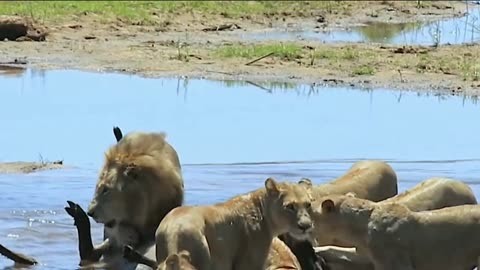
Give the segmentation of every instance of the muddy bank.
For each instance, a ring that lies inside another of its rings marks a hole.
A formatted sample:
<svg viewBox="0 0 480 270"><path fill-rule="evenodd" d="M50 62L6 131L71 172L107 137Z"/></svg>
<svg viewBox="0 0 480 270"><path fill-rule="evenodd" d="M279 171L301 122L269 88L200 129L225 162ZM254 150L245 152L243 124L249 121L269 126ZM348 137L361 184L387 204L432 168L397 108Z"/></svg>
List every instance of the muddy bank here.
<svg viewBox="0 0 480 270"><path fill-rule="evenodd" d="M393 22L409 22L419 20L433 20L458 16L465 14L466 6L464 2L456 1L435 2L421 1L418 7L416 1L384 1L362 2L348 2L341 8L317 10L305 8L288 12L277 12L232 17L227 14L203 13L198 12L165 14L153 13L159 18L156 24L148 25L120 20L104 22L99 15L87 13L57 22L45 22L49 34L45 42L0 42L1 61L10 61L21 58L26 60L31 67L47 69L67 68L94 71L115 71L154 77L167 76L184 76L214 79L293 82L340 85L375 88L382 87L397 89L425 91L433 90L465 95L478 95L480 87L479 76L476 71L480 45L441 46L436 48L413 46L407 48L374 44L358 44L346 43L326 44L321 42L291 41L293 53L286 55L272 50L272 55L252 64L245 65L261 56L249 55L247 51L267 47L278 48L280 41L267 42L243 40L241 34L279 27L286 29L304 28L323 29L349 27L370 21ZM224 31L209 31L213 28L225 28Z"/></svg>
<svg viewBox="0 0 480 270"><path fill-rule="evenodd" d="M44 41L47 34L46 30L43 27L32 22L32 20L28 18L19 16L10 16L0 15L0 40L5 41Z"/></svg>
<svg viewBox="0 0 480 270"><path fill-rule="evenodd" d="M11 173L25 173L23 174L30 173L40 171L58 169L64 168L63 161L56 161L52 162L10 162L0 163L0 174Z"/></svg>

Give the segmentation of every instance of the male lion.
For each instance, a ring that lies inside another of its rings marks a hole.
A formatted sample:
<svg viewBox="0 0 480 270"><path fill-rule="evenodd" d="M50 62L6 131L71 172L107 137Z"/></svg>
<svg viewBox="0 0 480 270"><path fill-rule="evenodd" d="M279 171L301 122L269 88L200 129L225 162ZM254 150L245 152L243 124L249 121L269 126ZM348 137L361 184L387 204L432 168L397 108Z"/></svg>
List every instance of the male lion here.
<svg viewBox="0 0 480 270"><path fill-rule="evenodd" d="M477 265L480 252L480 205L462 205L427 211L413 212L405 205L397 202L383 203L377 203L347 195L330 195L313 204L315 211L314 219L316 225L326 227L335 228L336 235L344 242L352 242L359 255L367 257L373 264L375 270L459 270L472 269Z"/></svg>
<svg viewBox="0 0 480 270"><path fill-rule="evenodd" d="M312 229L310 185L306 184L277 183L273 178L268 178L265 182L265 187L244 195L237 196L224 203L207 206L185 206L177 207L167 214L158 227L156 234L156 261L162 266L168 257L186 250L191 256L192 265L198 270L222 270L226 269L247 270L263 270L274 237L283 233L290 232L292 236L301 239L307 238L309 233Z"/></svg>
<svg viewBox="0 0 480 270"><path fill-rule="evenodd" d="M380 204L387 203L399 203L404 205L412 211L418 212L444 208L445 207L470 204L477 204L477 201L471 188L463 182L447 178L430 178L418 184L409 190L383 201L379 202ZM330 269L335 270L345 270L349 269L366 270L373 270L374 268L367 257L358 255L355 248L345 248L332 246L321 247L315 248L318 254L325 259ZM332 234L328 228L323 227L319 224L316 228L322 233Z"/></svg>
<svg viewBox="0 0 480 270"><path fill-rule="evenodd" d="M94 197L89 205L88 214L97 222L104 224L104 242L89 252L87 258L81 258L85 261L91 262L98 261L103 254L119 254L124 245L138 246L154 238L156 228L165 215L175 207L182 205L184 194L184 188L179 159L175 149L166 142L164 133L131 132L124 137L118 127L113 130L118 142L107 150L104 164L97 182Z"/></svg>

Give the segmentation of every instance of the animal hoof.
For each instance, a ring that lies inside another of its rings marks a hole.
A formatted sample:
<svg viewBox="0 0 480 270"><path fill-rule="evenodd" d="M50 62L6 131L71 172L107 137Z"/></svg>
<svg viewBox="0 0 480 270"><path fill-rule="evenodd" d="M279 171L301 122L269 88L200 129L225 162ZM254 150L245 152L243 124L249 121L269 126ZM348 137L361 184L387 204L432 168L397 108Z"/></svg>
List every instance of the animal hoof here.
<svg viewBox="0 0 480 270"><path fill-rule="evenodd" d="M72 217L73 217L75 221L75 225L77 225L77 222L82 222L80 221L88 220L88 217L84 210L77 204L72 202L73 201L67 201L67 202L69 206L68 206L64 208L67 213Z"/></svg>

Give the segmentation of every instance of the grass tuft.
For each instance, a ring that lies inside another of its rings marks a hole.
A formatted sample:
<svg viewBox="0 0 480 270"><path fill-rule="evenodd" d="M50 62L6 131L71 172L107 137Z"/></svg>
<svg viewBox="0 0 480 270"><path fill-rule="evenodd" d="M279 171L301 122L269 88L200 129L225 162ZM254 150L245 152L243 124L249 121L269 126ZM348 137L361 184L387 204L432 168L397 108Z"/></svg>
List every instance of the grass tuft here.
<svg viewBox="0 0 480 270"><path fill-rule="evenodd" d="M375 70L372 66L364 65L360 65L362 66L355 67L352 72L352 75L358 75L356 76L365 75L374 75L376 71Z"/></svg>
<svg viewBox="0 0 480 270"><path fill-rule="evenodd" d="M219 57L228 58L246 58L251 59L260 57L268 54L273 52L273 56L281 58L287 60L291 60L303 57L302 56L302 46L295 44L261 44L259 45L234 45L224 46L219 48L215 50L214 54Z"/></svg>

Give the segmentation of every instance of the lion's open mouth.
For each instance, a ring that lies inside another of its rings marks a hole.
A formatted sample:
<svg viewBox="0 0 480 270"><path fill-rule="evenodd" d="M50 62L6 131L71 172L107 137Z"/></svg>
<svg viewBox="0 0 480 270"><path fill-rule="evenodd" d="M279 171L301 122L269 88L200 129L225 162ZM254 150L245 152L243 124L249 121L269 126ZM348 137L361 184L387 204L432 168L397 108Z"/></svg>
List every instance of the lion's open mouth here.
<svg viewBox="0 0 480 270"><path fill-rule="evenodd" d="M105 223L104 224L105 227L111 228L115 225L116 221L114 220L110 220L112 221L109 221Z"/></svg>

